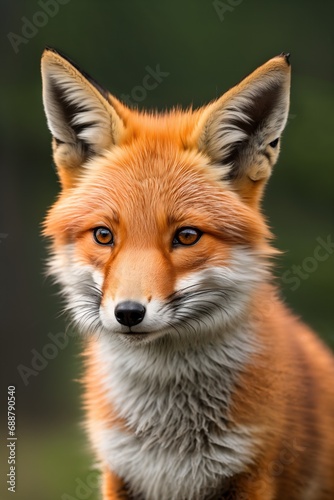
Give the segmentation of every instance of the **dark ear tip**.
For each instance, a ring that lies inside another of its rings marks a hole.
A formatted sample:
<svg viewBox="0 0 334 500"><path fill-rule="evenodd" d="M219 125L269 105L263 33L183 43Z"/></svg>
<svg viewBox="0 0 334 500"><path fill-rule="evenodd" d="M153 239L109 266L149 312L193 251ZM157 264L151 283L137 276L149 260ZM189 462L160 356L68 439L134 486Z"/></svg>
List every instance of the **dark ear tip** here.
<svg viewBox="0 0 334 500"><path fill-rule="evenodd" d="M68 56L58 49L55 48L50 46L46 45L44 50L43 53L44 54L48 52L50 52L59 56L67 61L71 64L75 66L75 64Z"/></svg>
<svg viewBox="0 0 334 500"><path fill-rule="evenodd" d="M280 56L285 58L286 63L290 66L291 62L290 64L290 55L292 54L283 52L280 55Z"/></svg>
<svg viewBox="0 0 334 500"><path fill-rule="evenodd" d="M50 52L57 54L59 54L59 51L53 47L46 45L44 48L43 53Z"/></svg>

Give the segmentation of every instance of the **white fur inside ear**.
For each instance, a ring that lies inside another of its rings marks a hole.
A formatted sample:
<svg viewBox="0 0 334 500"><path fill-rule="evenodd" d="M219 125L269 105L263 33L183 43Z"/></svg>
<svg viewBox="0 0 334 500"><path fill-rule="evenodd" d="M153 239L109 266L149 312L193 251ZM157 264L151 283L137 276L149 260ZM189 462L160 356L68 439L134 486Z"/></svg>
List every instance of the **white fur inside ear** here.
<svg viewBox="0 0 334 500"><path fill-rule="evenodd" d="M49 128L54 137L59 141L67 143L74 143L79 140L87 144L91 149L96 152L105 148L113 141L113 129L112 120L116 116L112 116L113 110L104 97L77 71L71 71L58 63L45 63L43 70L43 100Z"/></svg>
<svg viewBox="0 0 334 500"><path fill-rule="evenodd" d="M200 143L202 148L204 148L215 162L230 168L239 169L238 174L243 173L247 170L247 166L251 167L261 177L260 171L264 176L276 160L278 155L267 153L266 149L270 142L280 137L287 121L289 105L289 82L284 74L273 72L251 81L245 86L241 86L238 92L238 86L230 98L220 100L215 103L207 121Z"/></svg>
<svg viewBox="0 0 334 500"><path fill-rule="evenodd" d="M224 162L224 158L227 158L236 144L241 143L249 138L247 134L238 124L242 123L246 124L250 124L252 120L246 113L244 110L249 102L250 101L246 97L240 96L223 109L219 110L213 118L211 123L208 128L208 137L207 139L210 153L214 158Z"/></svg>

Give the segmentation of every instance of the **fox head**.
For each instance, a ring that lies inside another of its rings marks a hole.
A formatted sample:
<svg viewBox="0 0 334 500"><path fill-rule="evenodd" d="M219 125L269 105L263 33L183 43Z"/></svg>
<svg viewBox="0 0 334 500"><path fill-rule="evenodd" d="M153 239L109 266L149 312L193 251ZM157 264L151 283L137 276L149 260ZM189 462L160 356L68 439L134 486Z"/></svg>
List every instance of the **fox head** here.
<svg viewBox="0 0 334 500"><path fill-rule="evenodd" d="M266 279L266 262L273 251L268 243L270 234L260 210L262 193L279 153L281 135L287 120L289 103L290 67L288 55L282 54L270 60L218 99L196 110L173 110L164 113L142 112L128 108L61 54L52 49L46 49L42 58L43 98L48 125L53 137L53 152L62 190L45 219L44 234L52 240L51 272L62 286L69 309L82 331L104 335L122 342L148 343L163 337L185 342L221 334L247 313L252 296Z"/></svg>

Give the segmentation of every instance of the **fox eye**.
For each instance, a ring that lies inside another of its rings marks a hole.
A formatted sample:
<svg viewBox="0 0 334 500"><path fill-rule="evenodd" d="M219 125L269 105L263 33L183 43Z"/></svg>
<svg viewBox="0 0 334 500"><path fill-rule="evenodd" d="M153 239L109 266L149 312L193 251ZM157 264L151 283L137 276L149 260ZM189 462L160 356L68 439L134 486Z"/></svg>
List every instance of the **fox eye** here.
<svg viewBox="0 0 334 500"><path fill-rule="evenodd" d="M183 227L185 228L180 228L175 234L173 241L173 246L183 245L184 246L189 246L193 245L198 242L198 241L201 237L203 233L199 230L195 228L189 227Z"/></svg>
<svg viewBox="0 0 334 500"><path fill-rule="evenodd" d="M279 138L277 138L270 143L269 144L270 147L275 148L277 145L279 141Z"/></svg>
<svg viewBox="0 0 334 500"><path fill-rule="evenodd" d="M113 243L113 235L111 231L108 228L104 227L98 227L93 230L93 232L94 238L97 243L101 245L112 245Z"/></svg>

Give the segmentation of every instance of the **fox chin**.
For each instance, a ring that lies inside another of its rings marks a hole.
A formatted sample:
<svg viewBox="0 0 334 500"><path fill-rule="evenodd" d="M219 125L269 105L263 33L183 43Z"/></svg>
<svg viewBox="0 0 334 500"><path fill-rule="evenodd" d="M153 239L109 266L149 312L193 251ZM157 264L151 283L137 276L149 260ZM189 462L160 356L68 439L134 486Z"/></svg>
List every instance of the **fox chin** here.
<svg viewBox="0 0 334 500"><path fill-rule="evenodd" d="M69 314L84 338L85 372L83 379L87 432L101 470L103 500L332 500L334 496L334 364L332 353L308 327L292 314L282 300L274 280L272 235L260 208L264 190L279 155L281 137L288 118L291 67L288 54L283 53L269 60L221 97L200 108L184 110L177 108L162 113L132 109L117 99L60 52L48 47L42 55L43 100L48 126L54 139L51 146L62 190L44 221L44 234L50 241L49 272L61 287Z"/></svg>

